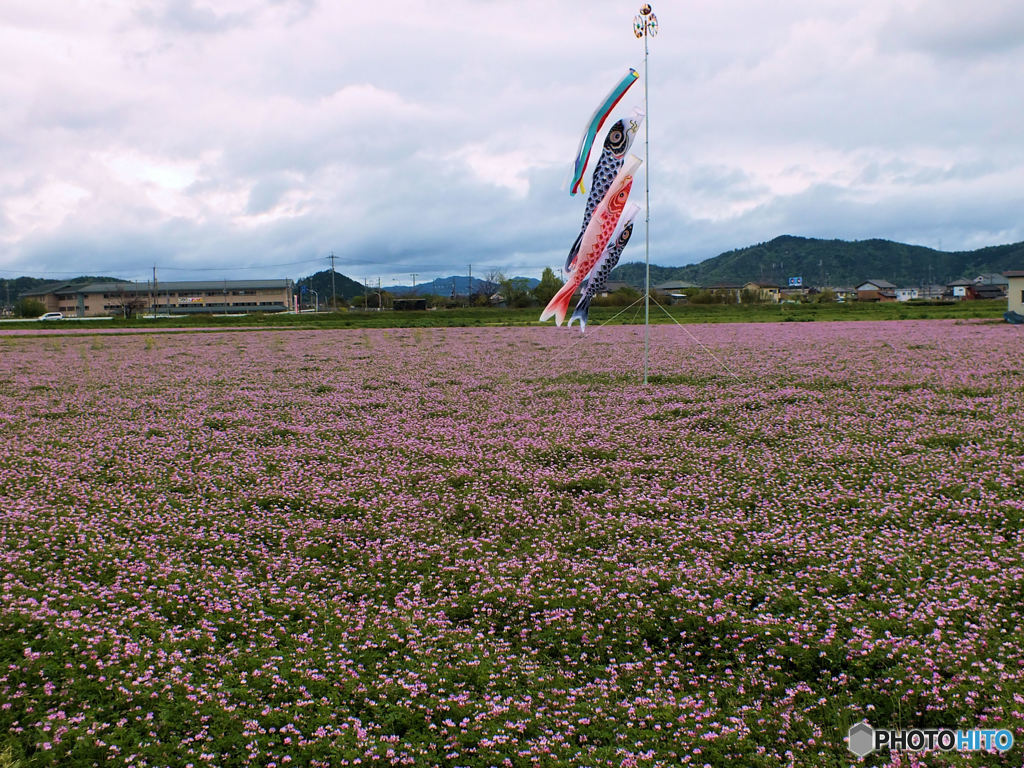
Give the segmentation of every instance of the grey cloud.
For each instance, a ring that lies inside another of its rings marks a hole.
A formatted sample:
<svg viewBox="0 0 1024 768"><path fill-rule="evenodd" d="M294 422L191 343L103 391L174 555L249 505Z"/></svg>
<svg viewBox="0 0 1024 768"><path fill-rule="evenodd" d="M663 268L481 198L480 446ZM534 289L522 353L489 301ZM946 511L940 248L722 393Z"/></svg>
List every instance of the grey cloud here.
<svg viewBox="0 0 1024 768"><path fill-rule="evenodd" d="M732 223L732 230L746 234L748 243L764 241L782 233L812 237L850 239L868 239L880 237L936 247L940 245L949 250L966 247L974 232L993 239L986 244L995 244L1010 236L1015 242L1024 238L1024 226L1007 227L1007 221L1013 221L1013 213L1024 201L1024 193L1015 194L1014 199L997 201L967 200L962 195L936 190L931 194L900 193L888 195L881 199L860 199L845 188L823 183L796 195L775 197L772 201L745 214ZM700 221L691 225L703 229Z"/></svg>
<svg viewBox="0 0 1024 768"><path fill-rule="evenodd" d="M927 165L897 158L892 158L882 162L870 162L864 165L856 180L860 184L885 184L914 187L927 186L949 182L963 182L980 179L1003 170L1005 166L990 158L984 158L966 161L958 161L951 157L948 163Z"/></svg>
<svg viewBox="0 0 1024 768"><path fill-rule="evenodd" d="M273 209L279 202L283 194L291 188L289 181L279 176L272 176L260 180L250 189L246 211L252 215L263 213Z"/></svg>
<svg viewBox="0 0 1024 768"><path fill-rule="evenodd" d="M137 17L145 24L163 29L170 29L190 33L213 34L221 33L237 27L246 26L251 23L252 14L231 13L219 14L208 8L198 7L193 0L164 0L160 3L147 4L137 10Z"/></svg>
<svg viewBox="0 0 1024 768"><path fill-rule="evenodd" d="M671 190L681 188L685 189L684 195L705 198L711 198L731 202L742 202L761 197L768 193L768 188L763 184L758 183L749 173L740 167L721 164L695 164L692 168L681 174L660 174L655 177L663 187Z"/></svg>
<svg viewBox="0 0 1024 768"><path fill-rule="evenodd" d="M882 38L884 42L907 49L925 52L938 58L989 58L1021 48L1024 44L1024 6L1014 0L982 0L970 3L952 3L930 0L921 4L896 6L890 21Z"/></svg>
<svg viewBox="0 0 1024 768"><path fill-rule="evenodd" d="M0 168L1 266L123 268L275 265L309 258L319 265L330 250L357 278L417 270L449 274L471 263L502 268L559 266L580 225L583 203L560 189L580 132L596 102L626 67L643 59L629 28L631 13L610 2L574 0L556 10L539 2L461 2L440 14L427 5L396 0L387 23L374 23L373 9L281 0L230 12L204 0L176 0L113 19L80 12L75 26L33 15L61 47L83 51L73 78L58 58L41 55L27 37L18 55L0 50L0 71L24 73L0 78ZM680 264L787 233L831 237L909 238L950 247L1017 235L1021 197L1015 175L1024 162L1018 134L1024 111L1014 98L1023 60L1018 12L1008 3L983 3L966 22L947 2L894 12L888 0L826 3L798 0L782 6L733 0L686 9L658 8L663 30L651 47L652 260ZM584 50L549 29L555 19L579 19ZM55 201L54 185L86 193ZM626 111L642 98L638 87L621 105ZM267 277L304 272L267 266ZM58 0L54 3L53 19L68 15Z"/></svg>

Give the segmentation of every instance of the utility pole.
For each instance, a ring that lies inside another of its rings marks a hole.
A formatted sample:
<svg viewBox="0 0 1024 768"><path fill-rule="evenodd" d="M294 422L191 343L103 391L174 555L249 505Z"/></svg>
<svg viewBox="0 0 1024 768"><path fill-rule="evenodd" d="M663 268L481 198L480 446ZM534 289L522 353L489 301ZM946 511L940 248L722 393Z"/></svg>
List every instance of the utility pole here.
<svg viewBox="0 0 1024 768"><path fill-rule="evenodd" d="M154 321L156 319L157 313L158 288L156 267L154 264L153 269L153 310L152 312Z"/></svg>
<svg viewBox="0 0 1024 768"><path fill-rule="evenodd" d="M330 254L331 268L331 276L332 298L332 311L336 311L336 302L335 279L335 272L334 263L335 257L332 250Z"/></svg>
<svg viewBox="0 0 1024 768"><path fill-rule="evenodd" d="M473 293L472 288L472 266L473 265L469 264L469 282L467 292L467 305L471 305Z"/></svg>
<svg viewBox="0 0 1024 768"><path fill-rule="evenodd" d="M382 278L378 277L378 286L377 290L378 296L378 311L382 311L382 300L381 283L381 279Z"/></svg>
<svg viewBox="0 0 1024 768"><path fill-rule="evenodd" d="M331 311L335 311L337 307L335 280L335 256L332 250L329 256L331 264Z"/></svg>
<svg viewBox="0 0 1024 768"><path fill-rule="evenodd" d="M364 310L369 310L368 303L368 278L364 278Z"/></svg>
<svg viewBox="0 0 1024 768"><path fill-rule="evenodd" d="M419 273L411 273L412 281L412 291L413 295L416 295L416 282L417 274Z"/></svg>

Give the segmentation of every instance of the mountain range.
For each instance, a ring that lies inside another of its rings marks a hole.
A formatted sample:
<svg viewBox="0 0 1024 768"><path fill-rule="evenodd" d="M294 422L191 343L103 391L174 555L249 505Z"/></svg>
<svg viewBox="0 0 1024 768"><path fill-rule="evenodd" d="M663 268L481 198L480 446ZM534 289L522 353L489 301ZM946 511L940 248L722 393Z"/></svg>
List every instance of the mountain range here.
<svg viewBox="0 0 1024 768"><path fill-rule="evenodd" d="M453 292L460 296L481 292L490 293L498 289L496 285L478 277L458 276L447 276L428 282L418 283L414 286L406 285L383 285L381 289L393 295L405 295L414 293L423 296L431 295L450 296ZM295 279L296 284L301 292L303 286L318 292L322 303L326 302L331 294L331 279L329 270L325 270L312 275ZM335 289L339 297L349 300L366 292L371 293L376 292L376 283L369 285L365 290L363 285L337 272L335 272ZM513 278L525 281L528 288L534 287L539 281L535 278Z"/></svg>
<svg viewBox="0 0 1024 768"><path fill-rule="evenodd" d="M861 241L826 240L784 235L767 242L727 252L699 263L680 267L651 266L651 284L677 279L705 286L717 284L740 284L750 281L770 282L785 286L791 277L801 277L804 285L825 286L854 286L869 279L884 279L898 286L915 286L948 282L962 278L972 279L981 274L1003 272L1010 269L1024 269L1024 243L994 246L970 251L945 252L926 247L876 239ZM644 280L644 263L634 262L619 265L611 274L610 279L642 288Z"/></svg>

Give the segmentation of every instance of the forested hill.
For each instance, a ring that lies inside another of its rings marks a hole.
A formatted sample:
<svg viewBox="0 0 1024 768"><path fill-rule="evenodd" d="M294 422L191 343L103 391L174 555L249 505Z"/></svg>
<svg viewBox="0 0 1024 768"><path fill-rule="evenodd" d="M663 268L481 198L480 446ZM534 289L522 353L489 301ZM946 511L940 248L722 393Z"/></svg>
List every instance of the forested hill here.
<svg viewBox="0 0 1024 768"><path fill-rule="evenodd" d="M331 270L324 270L311 275L295 279L295 289L297 293L307 290L316 291L322 304L326 306L331 296L332 287ZM362 296L366 290L362 284L338 272L334 273L333 289L339 298L350 300L357 296ZM312 303L312 297L308 300Z"/></svg>
<svg viewBox="0 0 1024 768"><path fill-rule="evenodd" d="M878 239L861 241L821 240L784 235L764 243L727 252L693 265L678 267L651 266L651 284L672 280L680 280L703 285L765 281L786 285L789 277L802 277L805 285L853 286L867 279L885 279L899 286L914 286L930 283L945 283L960 278L972 278L985 273L999 273L1011 269L1024 269L1024 243L988 247L972 251L950 252ZM609 279L641 287L644 279L644 264L637 262L619 265Z"/></svg>

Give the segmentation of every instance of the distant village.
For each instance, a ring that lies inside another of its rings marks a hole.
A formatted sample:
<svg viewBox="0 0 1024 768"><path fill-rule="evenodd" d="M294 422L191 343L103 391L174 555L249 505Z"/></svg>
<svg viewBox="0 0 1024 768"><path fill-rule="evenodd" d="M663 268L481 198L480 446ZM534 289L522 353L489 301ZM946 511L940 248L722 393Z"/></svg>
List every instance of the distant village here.
<svg viewBox="0 0 1024 768"><path fill-rule="evenodd" d="M54 318L127 317L138 315L241 314L259 312L303 312L329 308L332 297L309 290L289 279L152 282L55 282L21 293L18 303L23 307L30 301L34 311L19 314ZM652 285L652 292L667 304L700 303L748 304L816 301L859 302L961 301L1008 299L1008 310L1024 314L1024 269L1000 273L988 273L943 284L900 286L876 277L851 286L806 286L800 278L791 278L786 285L755 281L745 283L700 285L681 281L667 281ZM480 281L484 289L475 296L429 296L417 295L396 297L379 288L368 288L362 296L349 297L353 306L371 309L425 309L435 306L483 305L498 306L527 306L541 298L536 286L528 287L522 277L496 284ZM613 303L612 299L639 295L635 287L623 282L609 282L603 298ZM5 305L2 313L9 316L18 313L17 305ZM509 286L518 283L515 294Z"/></svg>
<svg viewBox="0 0 1024 768"><path fill-rule="evenodd" d="M668 281L653 285L652 289L678 301L684 301L701 292L720 297L727 303L777 303L787 301L803 301L815 296L840 302L854 301L889 302L997 299L1008 297L1013 273L983 273L972 279L961 279L945 284L933 284L908 287L899 287L884 279L868 279L854 286L805 286L801 278L793 278L784 286L775 283L754 281L743 283L700 286L692 283L676 281ZM609 291L626 284L609 283Z"/></svg>

